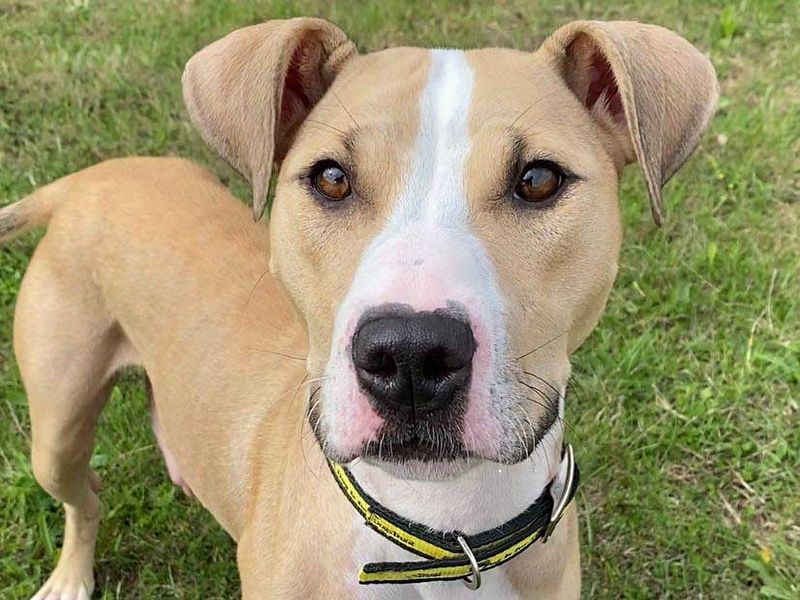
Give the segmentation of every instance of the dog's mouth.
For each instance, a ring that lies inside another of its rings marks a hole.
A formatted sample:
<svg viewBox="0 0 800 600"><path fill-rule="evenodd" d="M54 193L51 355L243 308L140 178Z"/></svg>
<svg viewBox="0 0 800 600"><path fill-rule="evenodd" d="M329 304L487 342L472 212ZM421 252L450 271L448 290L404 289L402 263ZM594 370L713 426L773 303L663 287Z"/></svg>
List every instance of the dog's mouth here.
<svg viewBox="0 0 800 600"><path fill-rule="evenodd" d="M444 462L468 459L472 457L455 431L448 428L434 427L418 424L402 426L386 423L377 437L366 444L361 451L361 457L381 462L394 463L403 463L412 461L423 462Z"/></svg>
<svg viewBox="0 0 800 600"><path fill-rule="evenodd" d="M384 464L419 463L439 463L461 461L474 457L463 442L457 425L458 419L453 416L445 419L443 414L433 418L413 420L386 418L375 435L362 443L358 449L346 454L342 453L326 442L325 426L321 417L321 408L319 403L311 403L308 412L308 421L320 446L327 458L344 464L359 458Z"/></svg>
<svg viewBox="0 0 800 600"><path fill-rule="evenodd" d="M511 415L501 420L517 427L504 428L496 446L488 452L475 450L468 444L469 436L464 433L463 414L454 414L460 411L448 411L420 419L385 418L376 433L357 446L345 452L328 442L319 402L313 402L309 405L308 422L324 455L330 460L345 464L357 459L361 459L395 470L427 471L431 469L462 470L471 462L487 460L501 464L511 465L525 460L533 453L536 447L558 421L558 396L554 393L547 403L547 410L539 411L536 419Z"/></svg>

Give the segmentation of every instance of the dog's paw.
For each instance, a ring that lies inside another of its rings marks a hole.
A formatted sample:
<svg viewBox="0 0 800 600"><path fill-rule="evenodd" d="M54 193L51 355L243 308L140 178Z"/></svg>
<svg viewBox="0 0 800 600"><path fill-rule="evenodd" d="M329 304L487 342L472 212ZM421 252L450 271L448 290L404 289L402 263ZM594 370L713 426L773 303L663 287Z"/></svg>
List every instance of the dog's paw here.
<svg viewBox="0 0 800 600"><path fill-rule="evenodd" d="M94 580L90 567L87 574L86 569L70 565L59 565L47 581L30 600L90 600L94 587Z"/></svg>

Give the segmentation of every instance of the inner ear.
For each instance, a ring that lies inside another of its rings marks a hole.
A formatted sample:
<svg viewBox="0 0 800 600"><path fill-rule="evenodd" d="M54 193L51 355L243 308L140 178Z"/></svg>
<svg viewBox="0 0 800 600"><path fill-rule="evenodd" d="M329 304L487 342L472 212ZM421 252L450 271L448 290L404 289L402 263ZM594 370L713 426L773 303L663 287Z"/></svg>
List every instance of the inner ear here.
<svg viewBox="0 0 800 600"><path fill-rule="evenodd" d="M290 60L285 79L285 85L282 100L281 112L280 117L282 122L291 122L297 120L311 108L311 102L306 93L303 84L301 69L303 62L304 50L301 46L293 54Z"/></svg>
<svg viewBox="0 0 800 600"><path fill-rule="evenodd" d="M617 83L610 64L602 54L595 49L593 49L589 63L589 83L584 103L588 110L592 111L597 106L607 112L617 124L625 124L625 113Z"/></svg>
<svg viewBox="0 0 800 600"><path fill-rule="evenodd" d="M563 73L568 86L593 118L610 136L613 143L610 149L615 162L619 168L636 159L633 147L621 92L612 64L603 50L587 34L578 34L566 47Z"/></svg>
<svg viewBox="0 0 800 600"><path fill-rule="evenodd" d="M568 45L565 52L566 60L564 75L568 85L590 113L598 114L602 112L611 117L615 124L625 124L625 115L621 95L611 64L605 55L589 36L585 34L578 34Z"/></svg>
<svg viewBox="0 0 800 600"><path fill-rule="evenodd" d="M289 60L284 79L279 118L277 123L276 150L275 158L279 161L285 156L295 132L305 118L320 99L324 92L324 83L319 69L315 67L321 59L322 50L318 42L311 36L306 36L295 48Z"/></svg>

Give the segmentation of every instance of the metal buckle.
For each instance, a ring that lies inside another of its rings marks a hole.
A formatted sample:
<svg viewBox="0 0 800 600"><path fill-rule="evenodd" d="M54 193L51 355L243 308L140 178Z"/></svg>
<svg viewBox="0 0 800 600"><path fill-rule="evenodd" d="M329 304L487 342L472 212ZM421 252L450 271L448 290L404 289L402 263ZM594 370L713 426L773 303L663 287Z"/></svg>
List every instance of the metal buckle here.
<svg viewBox="0 0 800 600"><path fill-rule="evenodd" d="M477 590L481 584L481 575L477 561L471 549L462 535L458 535L457 540L463 551L470 563L473 574L473 578L465 577L462 580L466 587L471 590Z"/></svg>
<svg viewBox="0 0 800 600"><path fill-rule="evenodd" d="M565 460L567 471L564 486L551 514L550 521L547 526L542 538L542 542L546 543L552 534L556 526L561 518L568 503L569 494L573 484L575 469L574 456L571 444L567 444L565 448L565 455L562 461L562 465L559 470L559 476Z"/></svg>

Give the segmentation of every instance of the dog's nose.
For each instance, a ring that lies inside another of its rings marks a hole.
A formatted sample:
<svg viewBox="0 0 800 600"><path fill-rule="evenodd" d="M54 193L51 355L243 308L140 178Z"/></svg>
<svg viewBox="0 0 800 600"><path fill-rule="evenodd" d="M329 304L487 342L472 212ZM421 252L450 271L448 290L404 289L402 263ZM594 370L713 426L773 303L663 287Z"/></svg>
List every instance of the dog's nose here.
<svg viewBox="0 0 800 600"><path fill-rule="evenodd" d="M465 321L449 315L442 311L378 315L361 322L353 337L352 354L359 384L378 407L414 416L446 407L467 391L470 382L473 356L476 345L471 327Z"/></svg>

